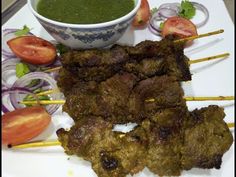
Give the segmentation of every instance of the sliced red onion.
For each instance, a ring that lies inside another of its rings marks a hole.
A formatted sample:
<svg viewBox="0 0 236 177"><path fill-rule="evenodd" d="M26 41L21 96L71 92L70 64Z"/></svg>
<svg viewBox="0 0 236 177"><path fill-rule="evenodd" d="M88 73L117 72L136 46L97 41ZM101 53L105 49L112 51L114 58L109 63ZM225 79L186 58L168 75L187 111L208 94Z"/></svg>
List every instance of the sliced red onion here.
<svg viewBox="0 0 236 177"><path fill-rule="evenodd" d="M11 70L14 71L16 70L16 64L21 62L20 61L20 60L16 58L10 58L10 59L2 61L2 85L3 85L8 88L12 87L10 86L12 85L8 84L7 80L9 77L9 73L6 73Z"/></svg>
<svg viewBox="0 0 236 177"><path fill-rule="evenodd" d="M195 24L198 28L206 24L209 18L209 12L207 8L203 5L199 3L195 2L191 2L195 8L203 12L205 16L205 19L203 21L196 24Z"/></svg>
<svg viewBox="0 0 236 177"><path fill-rule="evenodd" d="M2 98L7 95L14 94L12 93L24 94L28 94L33 95L36 99L37 100L38 100L36 95L29 90L30 89L19 87L11 87L13 88L2 89ZM9 106L13 106L13 103L11 101L12 105L6 105L6 102L3 101L2 104L2 110L4 113L9 112L14 110L13 108L9 108ZM14 104L19 104L15 101L17 100L13 100L16 102Z"/></svg>
<svg viewBox="0 0 236 177"><path fill-rule="evenodd" d="M3 85L8 88L10 88L13 86L6 81L9 79L9 71L13 71L15 77L16 65L17 64L21 62L18 58L11 58L3 61L2 62L2 85ZM42 85L43 87L44 81L40 80L40 82L35 85L34 84L31 88L31 90L34 90L41 87ZM32 72L31 68L32 69L33 68L29 67Z"/></svg>
<svg viewBox="0 0 236 177"><path fill-rule="evenodd" d="M152 15L151 20L150 18L148 27L151 32L156 35L160 35L161 31L160 27L160 23L164 21L161 17L159 13L160 12L156 12L156 13Z"/></svg>
<svg viewBox="0 0 236 177"><path fill-rule="evenodd" d="M179 3L165 3L161 5L158 10L164 8L170 9L176 11L178 14L180 10L180 5L182 4Z"/></svg>
<svg viewBox="0 0 236 177"><path fill-rule="evenodd" d="M48 67L52 67L52 68L60 66L62 66L61 59L61 57L59 56L57 56L53 63L52 63L46 66Z"/></svg>
<svg viewBox="0 0 236 177"><path fill-rule="evenodd" d="M151 23L150 25L149 23L148 28L152 33L156 35L161 36L161 33L159 31L158 32L156 28L152 27Z"/></svg>
<svg viewBox="0 0 236 177"><path fill-rule="evenodd" d="M180 11L180 3L166 3L161 5L156 13L152 15L152 16L149 22L149 29L153 34L160 35L161 31L160 27L160 23L165 21L166 19L174 16L178 16L178 15ZM204 25L205 25L209 18L209 13L206 7L196 2L191 2L195 8L203 12L205 16L205 19L201 22L197 24L195 24L198 28Z"/></svg>
<svg viewBox="0 0 236 177"><path fill-rule="evenodd" d="M47 87L49 89L57 89L57 85L56 82L50 75L43 72L31 72L33 73L29 73L18 79L13 85L13 87L26 87L27 89L27 86L32 80L38 79L42 80L46 82L51 86ZM61 106L59 105L47 105L46 108L48 112L48 113L52 114ZM55 93L57 94L52 94L52 99L55 100L61 99L64 96L60 93ZM16 101L16 98L19 97L15 92L14 94L10 94L10 98L13 103L17 102ZM13 105L15 109L20 108L24 107L23 106L18 104L13 104ZM32 89L30 88L28 88L28 89Z"/></svg>
<svg viewBox="0 0 236 177"><path fill-rule="evenodd" d="M14 33L20 29L4 29L2 32L2 56L6 59L8 59L12 57L16 57L12 52L10 48L8 47L7 42L9 40L13 38L17 37ZM30 31L27 35L33 35Z"/></svg>
<svg viewBox="0 0 236 177"><path fill-rule="evenodd" d="M158 12L163 20L163 18L166 19L174 16L178 16L178 11L175 10L170 8L162 8L158 10Z"/></svg>

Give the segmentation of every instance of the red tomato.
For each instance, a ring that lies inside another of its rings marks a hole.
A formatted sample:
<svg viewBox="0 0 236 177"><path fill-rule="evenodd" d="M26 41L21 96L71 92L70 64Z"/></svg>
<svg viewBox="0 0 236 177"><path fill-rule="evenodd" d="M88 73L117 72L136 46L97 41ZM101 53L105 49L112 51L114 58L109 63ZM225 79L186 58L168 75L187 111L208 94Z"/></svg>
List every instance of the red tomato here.
<svg viewBox="0 0 236 177"><path fill-rule="evenodd" d="M47 113L44 107L38 106L34 106L32 107L27 107L22 109L18 109L14 111L10 112L7 113L2 116L2 144L9 145L13 145L20 144L24 143L37 136L44 130L46 129L46 128L49 124L51 120L51 116Z"/></svg>
<svg viewBox="0 0 236 177"><path fill-rule="evenodd" d="M196 26L189 20L181 17L177 17L171 17L166 20L163 25L162 33L162 37L164 37L170 34L173 34L179 36L181 38L190 37L188 36L193 36L197 35L197 33Z"/></svg>
<svg viewBox="0 0 236 177"><path fill-rule="evenodd" d="M146 25L150 17L151 13L150 14L150 9L149 4L147 0L142 0L141 3L141 5L132 23L132 25L136 27L140 27Z"/></svg>
<svg viewBox="0 0 236 177"><path fill-rule="evenodd" d="M13 53L24 61L33 64L48 64L52 62L56 59L56 48L49 42L43 39L33 36L20 36L7 41L7 43L12 51L13 51Z"/></svg>

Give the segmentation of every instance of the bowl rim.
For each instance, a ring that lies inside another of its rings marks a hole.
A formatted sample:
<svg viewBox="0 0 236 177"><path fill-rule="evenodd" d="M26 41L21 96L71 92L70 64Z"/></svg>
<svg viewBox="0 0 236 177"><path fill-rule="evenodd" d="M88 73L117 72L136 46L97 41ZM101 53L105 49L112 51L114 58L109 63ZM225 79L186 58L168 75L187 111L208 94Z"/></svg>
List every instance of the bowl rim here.
<svg viewBox="0 0 236 177"><path fill-rule="evenodd" d="M106 27L118 24L121 22L123 22L136 14L141 4L141 0L137 0L137 3L135 7L134 7L132 11L131 11L127 14L117 19L110 21L101 23L93 24L73 24L60 22L49 19L41 15L36 11L34 9L32 6L32 0L27 0L27 2L28 6L33 14L40 19L47 22L55 25L64 27L79 28L93 28Z"/></svg>

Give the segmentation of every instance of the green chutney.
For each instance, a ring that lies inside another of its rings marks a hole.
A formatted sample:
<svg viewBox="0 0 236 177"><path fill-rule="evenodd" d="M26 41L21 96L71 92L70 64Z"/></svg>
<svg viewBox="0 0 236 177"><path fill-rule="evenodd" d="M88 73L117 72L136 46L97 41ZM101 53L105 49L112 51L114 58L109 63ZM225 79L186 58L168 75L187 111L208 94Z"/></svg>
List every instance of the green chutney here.
<svg viewBox="0 0 236 177"><path fill-rule="evenodd" d="M37 10L39 14L50 19L57 21L66 23L79 24L90 24L106 22L111 21L118 18L123 16L130 12L134 7L134 0L39 0L37 6Z"/></svg>

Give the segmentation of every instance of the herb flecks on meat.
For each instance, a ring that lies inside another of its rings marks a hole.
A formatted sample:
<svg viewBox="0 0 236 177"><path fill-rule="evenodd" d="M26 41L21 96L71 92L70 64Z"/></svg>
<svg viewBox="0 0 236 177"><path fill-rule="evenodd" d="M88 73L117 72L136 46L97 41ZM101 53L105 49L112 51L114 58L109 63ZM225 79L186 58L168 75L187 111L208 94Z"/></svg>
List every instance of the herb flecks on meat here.
<svg viewBox="0 0 236 177"><path fill-rule="evenodd" d="M123 71L131 73L136 75L140 80L155 76L165 75L174 76L180 81L184 81L191 80L191 75L189 69L188 58L184 55L183 50L183 44L174 44L170 39L164 39L160 42L146 41L142 42L133 47L115 45L110 49L94 49L82 51L70 51L64 54L63 53L62 62L63 68L74 75L72 76L79 80L88 81L94 81L99 82L104 81L119 72ZM59 85L63 88L62 84L60 82L63 82L63 78L61 79L59 78Z"/></svg>
<svg viewBox="0 0 236 177"><path fill-rule="evenodd" d="M166 115L175 118L178 122L170 122L166 118L166 123L162 121L146 119L132 131L125 134L112 131L112 123L106 121L100 117L89 117L85 119L77 121L70 131L66 131L62 129L58 130L57 134L63 146L68 154L75 154L91 162L93 168L99 177L119 176L123 177L130 173L132 175L140 171L146 166L154 173L163 176L169 175L173 176L180 175L182 170L188 170L195 167L204 168L220 168L223 154L229 149L233 141L232 136L225 122L223 121L224 115L222 108L215 106L211 106L190 112L172 109L169 113L165 110L160 112L160 117Z"/></svg>
<svg viewBox="0 0 236 177"><path fill-rule="evenodd" d="M58 138L67 154L76 155L91 162L92 166L98 177L124 177L129 174L133 175L147 167L154 173L160 176L179 176L183 170L188 170L195 167L202 168L220 168L223 154L229 149L233 141L230 131L223 119L225 115L222 108L215 106L211 106L190 112L187 110L186 102L183 98L184 94L179 81L191 80L189 69L188 59L183 53L183 44L174 44L170 38L159 42L145 41L133 47L116 45L109 49L77 51L71 51L63 55L62 62L63 67L59 70L58 85L67 98L62 110L66 112L75 120L75 125L68 131L60 128L57 132ZM138 124L133 130L125 134L112 131L114 124L133 122Z"/></svg>

